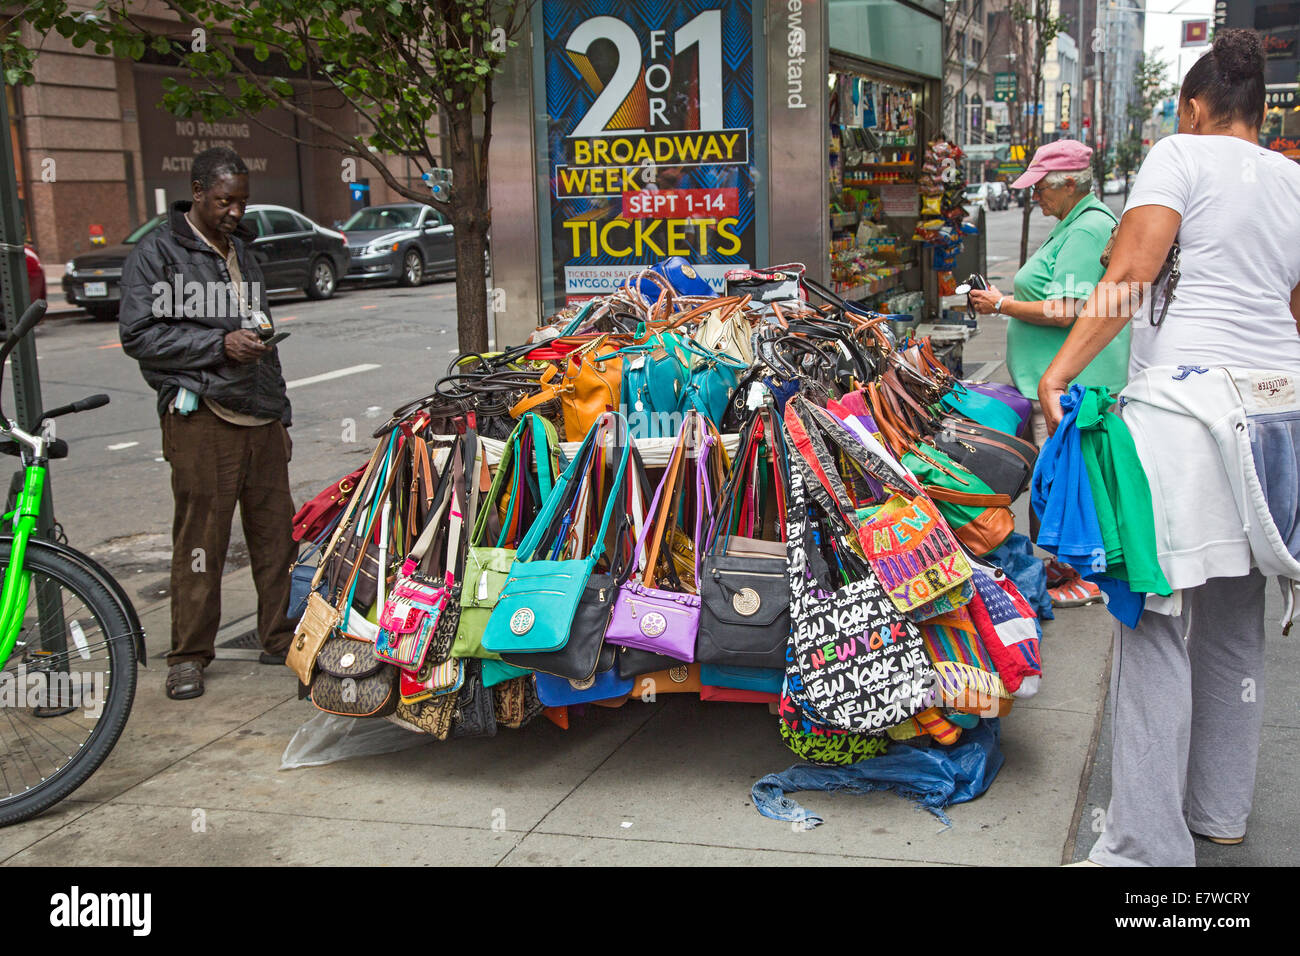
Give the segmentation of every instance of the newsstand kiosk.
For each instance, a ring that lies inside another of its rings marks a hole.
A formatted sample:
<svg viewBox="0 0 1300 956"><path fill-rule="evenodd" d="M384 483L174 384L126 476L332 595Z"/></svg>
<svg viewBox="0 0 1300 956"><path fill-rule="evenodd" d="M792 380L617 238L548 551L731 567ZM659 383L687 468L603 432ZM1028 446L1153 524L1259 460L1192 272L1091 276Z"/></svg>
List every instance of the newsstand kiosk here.
<svg viewBox="0 0 1300 956"><path fill-rule="evenodd" d="M496 82L490 165L492 272L502 310L496 314L496 343L522 342L543 317L620 286L629 274L668 256L683 255L720 293L730 269L801 262L810 276L873 309L933 314L939 300L927 250L911 239L922 212L918 187L926 145L941 129L942 0L715 0L686 4L628 4L623 0L537 0L528 28Z"/></svg>

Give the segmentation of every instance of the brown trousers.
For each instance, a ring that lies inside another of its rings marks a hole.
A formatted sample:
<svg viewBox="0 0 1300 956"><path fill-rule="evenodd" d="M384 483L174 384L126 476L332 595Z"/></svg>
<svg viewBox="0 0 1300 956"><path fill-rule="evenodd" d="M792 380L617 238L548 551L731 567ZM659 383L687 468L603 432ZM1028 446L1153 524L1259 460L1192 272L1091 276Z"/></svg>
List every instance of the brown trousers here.
<svg viewBox="0 0 1300 956"><path fill-rule="evenodd" d="M205 664L213 659L215 642L221 620L221 584L236 503L239 507L258 599L258 635L264 651L283 654L290 642L295 624L286 617L290 586L290 568L298 551L292 537L293 503L287 474L292 445L286 428L278 422L248 428L224 421L201 402L196 410L184 416L169 410L162 420L163 454L171 466L174 509L171 585L171 644L168 665L194 659Z"/></svg>

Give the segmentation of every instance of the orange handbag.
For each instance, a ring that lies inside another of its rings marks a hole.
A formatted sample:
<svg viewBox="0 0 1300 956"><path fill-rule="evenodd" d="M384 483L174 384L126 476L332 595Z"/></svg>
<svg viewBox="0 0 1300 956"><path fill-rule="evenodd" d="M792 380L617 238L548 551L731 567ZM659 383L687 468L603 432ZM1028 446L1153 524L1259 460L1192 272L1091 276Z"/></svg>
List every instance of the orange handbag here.
<svg viewBox="0 0 1300 956"><path fill-rule="evenodd" d="M620 404L623 357L606 351L618 347L603 335L569 354L562 375L553 364L542 374L540 391L523 399L509 410L512 417L517 418L539 405L559 399L563 417L564 439L570 441L582 441L598 419L607 409L618 410Z"/></svg>

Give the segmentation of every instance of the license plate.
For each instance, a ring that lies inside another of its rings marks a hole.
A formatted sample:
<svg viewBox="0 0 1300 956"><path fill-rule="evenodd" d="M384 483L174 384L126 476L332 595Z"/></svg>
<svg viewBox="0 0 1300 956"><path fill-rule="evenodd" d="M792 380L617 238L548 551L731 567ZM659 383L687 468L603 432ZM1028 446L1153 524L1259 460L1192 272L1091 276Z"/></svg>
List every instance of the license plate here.
<svg viewBox="0 0 1300 956"><path fill-rule="evenodd" d="M108 295L107 282L87 282L84 286L84 295L88 297L103 297Z"/></svg>

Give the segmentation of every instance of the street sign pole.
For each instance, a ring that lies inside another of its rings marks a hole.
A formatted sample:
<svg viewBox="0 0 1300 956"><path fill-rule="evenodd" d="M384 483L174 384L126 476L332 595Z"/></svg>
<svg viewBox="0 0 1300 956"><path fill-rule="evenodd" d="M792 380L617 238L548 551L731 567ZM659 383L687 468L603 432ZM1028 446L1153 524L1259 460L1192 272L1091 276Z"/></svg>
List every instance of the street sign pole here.
<svg viewBox="0 0 1300 956"><path fill-rule="evenodd" d="M16 173L12 160L14 153L11 135L7 86L4 97L0 97L0 147L3 157L3 167L0 171L0 245L4 266L0 274L0 303L3 307L5 333L9 332L30 303L24 250L25 229L19 202ZM15 418L21 428L30 433L38 432L41 423L42 403L34 335L28 335L11 354L10 378L12 382ZM48 473L45 482L46 495L37 526L37 535L53 540L51 479Z"/></svg>
<svg viewBox="0 0 1300 956"><path fill-rule="evenodd" d="M27 276L25 246L26 232L19 202L13 145L10 137L9 89L7 85L0 101L0 147L3 163L0 173L0 254L3 258L3 267L0 271L0 304L3 308L5 334L12 330L30 303ZM15 419L23 430L33 434L39 431L43 412L34 335L28 334L11 354L10 376L12 383ZM58 584L49 578L35 576L35 593L40 632L40 649L56 656L66 653L66 634L63 605ZM34 532L37 538L55 540L51 480L48 471L44 483L44 496ZM57 705L47 713L38 708L36 716L54 716L63 711Z"/></svg>

